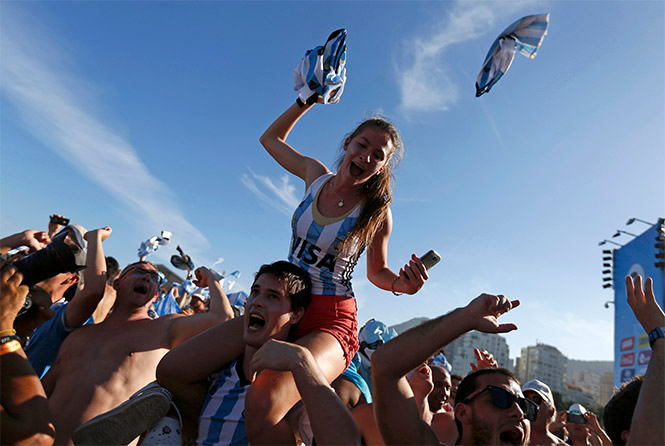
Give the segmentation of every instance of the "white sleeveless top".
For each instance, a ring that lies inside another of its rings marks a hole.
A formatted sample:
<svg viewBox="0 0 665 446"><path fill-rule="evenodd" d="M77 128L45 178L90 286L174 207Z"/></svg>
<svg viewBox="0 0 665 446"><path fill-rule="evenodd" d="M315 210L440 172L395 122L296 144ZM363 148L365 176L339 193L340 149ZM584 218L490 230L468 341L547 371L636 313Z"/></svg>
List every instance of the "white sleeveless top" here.
<svg viewBox="0 0 665 446"><path fill-rule="evenodd" d="M334 218L325 217L319 213L317 205L319 194L324 185L335 175L331 173L326 173L315 180L310 186L305 193L304 199L296 209L292 219L292 237L288 260L302 268L310 274L312 282L312 294L325 295L354 296L351 284L351 278L352 272L362 251L355 242L344 252L340 252L343 241L356 222L362 207L360 203L344 215Z"/></svg>

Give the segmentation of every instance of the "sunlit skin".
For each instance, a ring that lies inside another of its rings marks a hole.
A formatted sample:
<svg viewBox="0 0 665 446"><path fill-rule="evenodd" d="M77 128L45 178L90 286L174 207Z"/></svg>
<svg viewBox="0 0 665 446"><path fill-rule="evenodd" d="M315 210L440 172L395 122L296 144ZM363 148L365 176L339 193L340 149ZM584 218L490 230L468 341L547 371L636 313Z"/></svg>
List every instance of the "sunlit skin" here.
<svg viewBox="0 0 665 446"><path fill-rule="evenodd" d="M128 266L113 283L117 296L113 311L101 323L85 325L75 330L65 339L51 368L42 380L56 428L56 444L72 444L72 435L76 428L87 421L120 405L139 389L155 379L157 365L169 350L203 331L224 321L228 316L221 304L208 313L186 316L178 314L170 314L154 319L149 316L148 309L157 296L160 278L155 265L142 263Z"/></svg>
<svg viewBox="0 0 665 446"><path fill-rule="evenodd" d="M269 274L262 274L252 285L245 308L244 325L245 323L244 338L246 345L259 349L268 339L286 340L291 326L305 313L302 308L295 312L291 312L291 301L287 291L286 284L281 280Z"/></svg>
<svg viewBox="0 0 665 446"><path fill-rule="evenodd" d="M137 310L149 303L157 297L159 286L159 279L158 272L155 266L150 264L139 264L127 267L113 283L113 287L118 293L114 311L121 307L136 307Z"/></svg>
<svg viewBox="0 0 665 446"><path fill-rule="evenodd" d="M336 174L336 187L349 186L357 188L362 185L382 169L388 160L393 148L392 142L389 135L384 131L376 127L371 126L364 129L352 139L346 139L344 147L345 153L344 158Z"/></svg>

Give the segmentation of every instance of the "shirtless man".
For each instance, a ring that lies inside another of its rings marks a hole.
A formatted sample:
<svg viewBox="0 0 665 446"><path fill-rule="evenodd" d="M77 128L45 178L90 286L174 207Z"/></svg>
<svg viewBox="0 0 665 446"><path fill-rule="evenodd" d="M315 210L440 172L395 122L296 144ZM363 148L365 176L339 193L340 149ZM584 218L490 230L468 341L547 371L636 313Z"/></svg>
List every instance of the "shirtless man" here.
<svg viewBox="0 0 665 446"><path fill-rule="evenodd" d="M69 335L62 345L55 362L42 381L49 399L49 404L56 430L56 444L73 444L71 438L73 432L78 426L96 416L112 409L126 400L135 392L154 380L157 364L170 349L210 327L231 317L222 298L213 300L210 313L191 316L172 314L155 319L148 317L148 309L157 296L160 278L156 267L152 263L138 262L126 267L113 285L117 295L114 311L100 324L83 326ZM212 274L207 268L199 268L196 273L200 282L213 282Z"/></svg>

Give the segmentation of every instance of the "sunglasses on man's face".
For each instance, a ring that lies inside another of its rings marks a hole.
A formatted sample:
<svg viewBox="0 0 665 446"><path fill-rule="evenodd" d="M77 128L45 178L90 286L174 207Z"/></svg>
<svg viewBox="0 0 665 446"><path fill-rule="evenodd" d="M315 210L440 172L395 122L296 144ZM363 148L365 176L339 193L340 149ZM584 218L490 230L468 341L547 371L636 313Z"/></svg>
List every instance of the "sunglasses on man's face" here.
<svg viewBox="0 0 665 446"><path fill-rule="evenodd" d="M490 401L497 407L503 409L507 409L511 407L513 403L517 403L522 412L523 412L526 419L532 422L537 418L538 410L538 406L534 403L521 396L516 395L505 389L489 385L488 386L473 393L464 399L463 403L467 403L479 395L486 391L490 391Z"/></svg>
<svg viewBox="0 0 665 446"><path fill-rule="evenodd" d="M122 277L128 273L130 272L134 275L142 275L149 274L152 281L153 279L158 285L160 282L160 277L158 272L152 270L148 270L140 267L134 267L136 268L132 268L129 270L125 270L121 273L120 277Z"/></svg>
<svg viewBox="0 0 665 446"><path fill-rule="evenodd" d="M525 398L532 402L538 406L540 406L543 402L544 401L543 398L536 394L528 394L530 395L525 395Z"/></svg>

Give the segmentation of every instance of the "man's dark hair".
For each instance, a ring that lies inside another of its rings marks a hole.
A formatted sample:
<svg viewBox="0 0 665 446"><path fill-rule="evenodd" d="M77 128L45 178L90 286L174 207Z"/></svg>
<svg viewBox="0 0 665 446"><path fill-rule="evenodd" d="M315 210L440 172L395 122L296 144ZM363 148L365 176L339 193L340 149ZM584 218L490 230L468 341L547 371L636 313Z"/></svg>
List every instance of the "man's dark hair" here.
<svg viewBox="0 0 665 446"><path fill-rule="evenodd" d="M502 368L485 368L470 373L459 383L455 399L455 405L463 402L470 395L477 390L477 384L479 377L487 375L503 375L516 382L521 387L520 381L513 373L506 369ZM455 421L459 436L459 441L461 441L462 435L462 425L455 415Z"/></svg>
<svg viewBox="0 0 665 446"><path fill-rule="evenodd" d="M291 301L291 310L294 311L300 308L308 309L311 299L311 280L308 273L298 266L287 261L282 260L269 264L265 264L261 266L255 276L254 283L262 274L269 274L278 279L283 280L286 285L288 295Z"/></svg>
<svg viewBox="0 0 665 446"><path fill-rule="evenodd" d="M464 377L462 375L456 374L451 374L451 380L456 379L459 381L462 381Z"/></svg>
<svg viewBox="0 0 665 446"><path fill-rule="evenodd" d="M626 443L621 437L621 433L625 430L630 430L633 415L643 381L643 376L637 376L630 381L623 384L617 393L609 400L604 409L603 416L603 421L606 432L614 445L625 445Z"/></svg>
<svg viewBox="0 0 665 446"><path fill-rule="evenodd" d="M105 259L106 267L107 279L113 279L118 272L119 270L119 264L116 259L108 255Z"/></svg>

